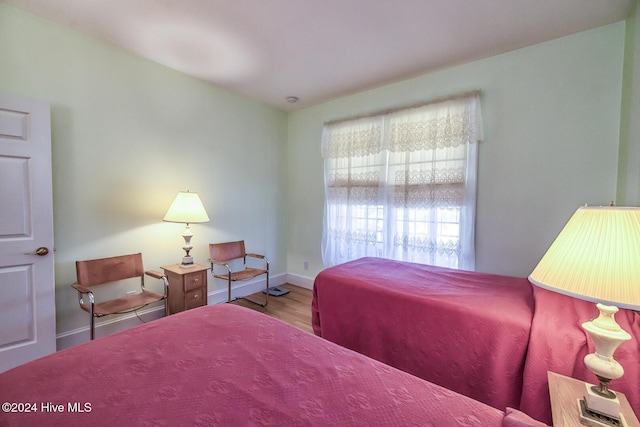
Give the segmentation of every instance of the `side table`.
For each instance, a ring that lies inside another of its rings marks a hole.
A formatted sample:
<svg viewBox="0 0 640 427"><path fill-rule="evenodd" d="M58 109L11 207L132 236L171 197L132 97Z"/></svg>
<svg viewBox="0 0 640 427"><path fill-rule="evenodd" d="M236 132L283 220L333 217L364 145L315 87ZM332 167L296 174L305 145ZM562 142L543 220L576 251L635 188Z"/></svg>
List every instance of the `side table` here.
<svg viewBox="0 0 640 427"><path fill-rule="evenodd" d="M548 381L554 427L584 427L580 422L577 401L585 396L585 382L548 371ZM620 402L621 413L628 427L640 426L639 422L624 394L616 391L616 394Z"/></svg>
<svg viewBox="0 0 640 427"><path fill-rule="evenodd" d="M209 267L197 264L191 268L183 268L177 264L162 267L169 283L168 292L168 306L169 314L172 314L194 308L207 305L207 271Z"/></svg>

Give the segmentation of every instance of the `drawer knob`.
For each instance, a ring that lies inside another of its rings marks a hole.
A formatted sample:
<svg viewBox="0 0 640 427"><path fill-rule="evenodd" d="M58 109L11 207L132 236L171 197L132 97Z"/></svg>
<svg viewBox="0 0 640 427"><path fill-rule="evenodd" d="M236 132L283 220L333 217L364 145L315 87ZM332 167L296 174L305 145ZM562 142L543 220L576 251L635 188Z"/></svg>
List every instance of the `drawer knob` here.
<svg viewBox="0 0 640 427"><path fill-rule="evenodd" d="M198 282L200 280L196 278L192 280L195 282Z"/></svg>
<svg viewBox="0 0 640 427"><path fill-rule="evenodd" d="M197 299L199 296L198 295L194 295L194 299Z"/></svg>

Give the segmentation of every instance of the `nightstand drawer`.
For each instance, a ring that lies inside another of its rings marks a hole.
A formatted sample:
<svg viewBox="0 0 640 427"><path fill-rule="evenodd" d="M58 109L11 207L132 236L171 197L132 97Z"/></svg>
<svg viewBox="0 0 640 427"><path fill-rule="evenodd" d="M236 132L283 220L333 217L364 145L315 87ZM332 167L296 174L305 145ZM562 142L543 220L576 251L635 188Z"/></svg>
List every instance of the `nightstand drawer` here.
<svg viewBox="0 0 640 427"><path fill-rule="evenodd" d="M205 283L206 278L204 272L195 273L186 275L184 283L185 289L185 293L193 290L202 288L206 282Z"/></svg>
<svg viewBox="0 0 640 427"><path fill-rule="evenodd" d="M183 268L178 265L171 265L162 267L169 281L168 297L169 315L193 308L207 305L208 299L207 272L209 268L200 264L190 268Z"/></svg>
<svg viewBox="0 0 640 427"><path fill-rule="evenodd" d="M192 308L199 307L206 304L203 303L204 297L202 290L202 288L194 290L185 293L185 299L186 309L190 309Z"/></svg>

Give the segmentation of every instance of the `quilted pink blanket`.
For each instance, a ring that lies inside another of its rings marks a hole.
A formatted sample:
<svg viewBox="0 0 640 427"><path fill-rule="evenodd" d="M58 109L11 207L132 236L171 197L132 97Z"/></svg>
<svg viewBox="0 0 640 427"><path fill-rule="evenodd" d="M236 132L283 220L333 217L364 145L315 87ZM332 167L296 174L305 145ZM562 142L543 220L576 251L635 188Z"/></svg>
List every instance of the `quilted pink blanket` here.
<svg viewBox="0 0 640 427"><path fill-rule="evenodd" d="M315 279L312 312L314 332L320 336L407 372L500 409L519 406L523 381L523 371L533 313L533 299L531 287L527 279L448 269L376 258L363 258L324 270Z"/></svg>
<svg viewBox="0 0 640 427"><path fill-rule="evenodd" d="M551 422L551 411L546 372L551 371L592 383L596 383L597 379L585 366L583 360L585 355L594 352L593 343L582 328L581 323L597 318L598 312L594 303L583 301L533 286L535 302L535 314L533 319L531 337L524 373L524 385L521 409L533 417L548 424ZM615 317L620 326L632 336L632 340L624 343L616 350L614 356L623 366L625 372L623 378L611 382L610 388L624 393L636 414L640 414L640 316L628 310L620 310Z"/></svg>
<svg viewBox="0 0 640 427"><path fill-rule="evenodd" d="M391 426L406 425L437 426L501 426L503 412L390 367L259 313L233 305L217 305L190 310L59 352L0 374L0 402L6 402L0 415L0 426L114 426L118 425L189 426L309 425Z"/></svg>

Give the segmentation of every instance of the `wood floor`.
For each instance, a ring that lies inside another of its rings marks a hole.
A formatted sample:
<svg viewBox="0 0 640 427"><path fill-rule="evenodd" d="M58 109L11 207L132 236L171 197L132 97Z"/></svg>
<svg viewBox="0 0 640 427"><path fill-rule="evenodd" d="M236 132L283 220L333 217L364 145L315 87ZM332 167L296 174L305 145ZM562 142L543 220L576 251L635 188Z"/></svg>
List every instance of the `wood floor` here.
<svg viewBox="0 0 640 427"><path fill-rule="evenodd" d="M313 334L311 322L311 313L312 291L304 288L289 284L278 286L291 290L285 295L276 297L271 295L269 297L267 307L263 307L245 300L239 299L232 302L234 304L249 308L266 314L290 324ZM264 301L265 294L261 292L249 296L257 301Z"/></svg>

